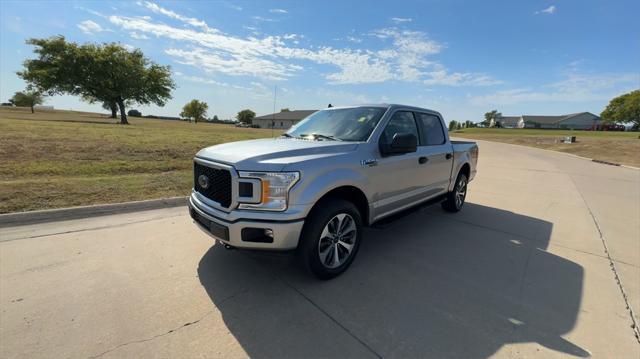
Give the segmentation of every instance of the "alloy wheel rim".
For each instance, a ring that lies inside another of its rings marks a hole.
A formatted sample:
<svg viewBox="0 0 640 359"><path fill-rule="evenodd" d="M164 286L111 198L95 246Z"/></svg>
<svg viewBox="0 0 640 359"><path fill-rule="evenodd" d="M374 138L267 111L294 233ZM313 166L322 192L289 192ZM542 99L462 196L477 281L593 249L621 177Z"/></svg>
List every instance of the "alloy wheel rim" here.
<svg viewBox="0 0 640 359"><path fill-rule="evenodd" d="M466 180L463 178L461 178L456 187L455 195L456 207L459 208L463 205L466 195Z"/></svg>
<svg viewBox="0 0 640 359"><path fill-rule="evenodd" d="M336 268L345 263L352 253L357 239L357 230L355 221L352 216L346 213L340 213L327 222L321 234L318 244L318 253L321 264L326 267L331 269Z"/></svg>

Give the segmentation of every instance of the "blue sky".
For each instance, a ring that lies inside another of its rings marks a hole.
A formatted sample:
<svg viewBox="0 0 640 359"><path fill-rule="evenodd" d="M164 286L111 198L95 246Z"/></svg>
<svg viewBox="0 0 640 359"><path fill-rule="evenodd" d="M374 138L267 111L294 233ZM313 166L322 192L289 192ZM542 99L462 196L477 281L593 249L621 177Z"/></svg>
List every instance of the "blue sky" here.
<svg viewBox="0 0 640 359"><path fill-rule="evenodd" d="M447 119L480 121L484 112L496 108L504 114L559 114L588 111L599 114L612 97L640 87L640 29L637 25L640 2L574 0L542 1L396 1L378 5L368 1L243 1L35 2L0 1L0 98L3 102L26 85L15 75L25 58L33 57L32 48L24 44L27 38L60 35L77 42L118 42L127 47L139 48L156 63L171 66L177 87L166 107L139 107L143 113L176 116L184 104L195 97L209 103L209 115L229 118L242 108L251 108L259 114L271 113L273 106L273 88L278 86L276 108L317 109L330 103L337 105L372 102L402 103L431 108L441 112ZM49 97L46 104L65 109L101 110L70 96Z"/></svg>

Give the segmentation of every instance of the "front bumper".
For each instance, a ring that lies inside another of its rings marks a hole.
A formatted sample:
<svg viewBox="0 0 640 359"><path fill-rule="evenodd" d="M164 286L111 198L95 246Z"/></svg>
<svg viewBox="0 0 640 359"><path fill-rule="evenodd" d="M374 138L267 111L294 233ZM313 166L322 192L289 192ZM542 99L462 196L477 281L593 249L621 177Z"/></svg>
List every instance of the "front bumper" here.
<svg viewBox="0 0 640 359"><path fill-rule="evenodd" d="M265 219L255 218L248 219L237 216L237 211L226 213L211 207L199 200L196 194L192 193L189 202L189 212L195 223L205 232L215 239L225 244L238 248L275 250L291 250L297 247L304 222L304 219L285 219L281 220L267 217L275 217L271 214L265 213ZM272 242L265 242L263 237L258 241L253 241L247 231L259 232L269 228L273 234ZM243 229L245 234L243 237Z"/></svg>

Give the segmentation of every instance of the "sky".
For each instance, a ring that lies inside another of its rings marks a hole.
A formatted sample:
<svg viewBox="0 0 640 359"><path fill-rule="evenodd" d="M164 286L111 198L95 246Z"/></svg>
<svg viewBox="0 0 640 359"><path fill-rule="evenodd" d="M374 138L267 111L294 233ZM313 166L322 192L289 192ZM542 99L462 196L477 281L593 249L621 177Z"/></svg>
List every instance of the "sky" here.
<svg viewBox="0 0 640 359"><path fill-rule="evenodd" d="M177 86L166 106L133 106L146 114L177 116L188 101L198 99L209 104L209 117L232 118L240 109L249 108L261 115L273 112L275 91L275 109L318 109L328 106L367 103L398 103L429 108L440 112L448 120L481 122L484 112L496 109L506 115L534 114L551 115L586 111L599 114L612 97L640 88L640 28L636 17L640 12L640 1L546 0L524 1L467 1L449 0L376 2L366 1L290 1L44 1L0 1L0 99L4 102L27 85L16 75L25 59L34 58L33 49L25 40L61 35L74 42L117 42L129 49L138 48L155 63L170 66ZM45 104L60 109L103 111L98 105L91 105L71 96L48 97Z"/></svg>

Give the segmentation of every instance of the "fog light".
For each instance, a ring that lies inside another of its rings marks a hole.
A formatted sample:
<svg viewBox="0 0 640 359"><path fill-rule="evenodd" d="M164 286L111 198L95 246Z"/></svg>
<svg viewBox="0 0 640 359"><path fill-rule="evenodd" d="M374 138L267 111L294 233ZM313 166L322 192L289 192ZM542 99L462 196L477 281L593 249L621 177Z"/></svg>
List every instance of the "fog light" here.
<svg viewBox="0 0 640 359"><path fill-rule="evenodd" d="M273 230L271 229L264 229L264 235L268 237L272 238L274 237L273 232Z"/></svg>

